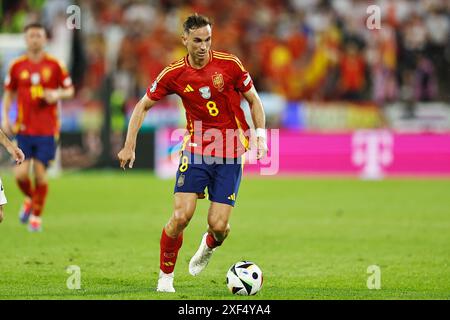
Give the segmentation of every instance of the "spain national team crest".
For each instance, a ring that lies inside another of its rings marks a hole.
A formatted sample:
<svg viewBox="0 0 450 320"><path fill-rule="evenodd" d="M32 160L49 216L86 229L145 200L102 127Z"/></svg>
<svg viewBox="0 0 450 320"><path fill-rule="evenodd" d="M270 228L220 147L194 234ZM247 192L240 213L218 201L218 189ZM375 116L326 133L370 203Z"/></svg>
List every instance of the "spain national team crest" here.
<svg viewBox="0 0 450 320"><path fill-rule="evenodd" d="M212 76L213 85L218 91L222 91L224 87L224 82L223 75L219 73L219 74L217 73Z"/></svg>
<svg viewBox="0 0 450 320"><path fill-rule="evenodd" d="M51 72L50 68L46 67L42 69L42 77L44 82L48 82L51 76Z"/></svg>
<svg viewBox="0 0 450 320"><path fill-rule="evenodd" d="M178 179L177 181L177 185L178 187L182 187L184 185L185 181L185 175L181 174Z"/></svg>
<svg viewBox="0 0 450 320"><path fill-rule="evenodd" d="M210 99L211 95L211 91L209 86L205 86L200 88L199 89L200 93L203 98L206 99Z"/></svg>
<svg viewBox="0 0 450 320"><path fill-rule="evenodd" d="M26 70L22 70L24 71L21 71L20 75L20 79L24 80L29 78L29 72Z"/></svg>

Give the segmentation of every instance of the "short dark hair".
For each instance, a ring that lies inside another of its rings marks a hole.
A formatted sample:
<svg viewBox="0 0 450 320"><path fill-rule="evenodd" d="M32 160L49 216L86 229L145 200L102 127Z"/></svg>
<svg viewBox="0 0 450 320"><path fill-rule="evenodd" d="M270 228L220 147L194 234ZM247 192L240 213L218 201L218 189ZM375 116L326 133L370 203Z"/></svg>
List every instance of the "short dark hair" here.
<svg viewBox="0 0 450 320"><path fill-rule="evenodd" d="M209 19L208 17L200 15L196 13L187 18L183 24L183 26L184 32L189 33L190 30L194 30L208 25L212 27L212 24Z"/></svg>
<svg viewBox="0 0 450 320"><path fill-rule="evenodd" d="M26 31L33 28L43 29L47 35L47 31L43 24L39 22L32 22L28 24L24 27L24 32L28 32Z"/></svg>

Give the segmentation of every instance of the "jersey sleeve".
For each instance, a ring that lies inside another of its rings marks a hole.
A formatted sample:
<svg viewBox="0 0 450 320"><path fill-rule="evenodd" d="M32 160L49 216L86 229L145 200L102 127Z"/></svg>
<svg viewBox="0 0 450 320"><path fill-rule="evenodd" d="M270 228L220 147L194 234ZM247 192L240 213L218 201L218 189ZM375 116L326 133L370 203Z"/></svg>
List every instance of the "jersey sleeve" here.
<svg viewBox="0 0 450 320"><path fill-rule="evenodd" d="M58 84L59 86L64 88L68 88L72 86L72 80L66 68L62 63L58 63Z"/></svg>
<svg viewBox="0 0 450 320"><path fill-rule="evenodd" d="M170 87L170 71L168 74L167 69L167 68L162 71L154 81L147 89L146 93L148 98L154 101L158 101L165 97L165 96L169 95L173 93Z"/></svg>
<svg viewBox="0 0 450 320"><path fill-rule="evenodd" d="M251 89L253 85L253 82L249 73L244 67L240 61L236 58L236 62L233 62L234 65L233 72L234 77L235 81L235 88L239 91L243 93L244 93Z"/></svg>
<svg viewBox="0 0 450 320"><path fill-rule="evenodd" d="M15 69L16 64L14 62L10 67L5 77L4 82L4 89L7 90L16 91L18 86L16 73L15 71L16 67Z"/></svg>

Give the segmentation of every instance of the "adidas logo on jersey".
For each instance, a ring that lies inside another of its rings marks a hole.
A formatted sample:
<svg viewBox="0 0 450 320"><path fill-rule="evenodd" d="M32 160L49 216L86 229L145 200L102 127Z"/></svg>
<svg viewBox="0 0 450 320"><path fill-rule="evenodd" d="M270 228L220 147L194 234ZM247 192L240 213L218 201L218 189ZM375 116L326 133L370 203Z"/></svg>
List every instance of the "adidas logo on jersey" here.
<svg viewBox="0 0 450 320"><path fill-rule="evenodd" d="M188 92L192 92L195 90L188 84L184 90L184 93Z"/></svg>

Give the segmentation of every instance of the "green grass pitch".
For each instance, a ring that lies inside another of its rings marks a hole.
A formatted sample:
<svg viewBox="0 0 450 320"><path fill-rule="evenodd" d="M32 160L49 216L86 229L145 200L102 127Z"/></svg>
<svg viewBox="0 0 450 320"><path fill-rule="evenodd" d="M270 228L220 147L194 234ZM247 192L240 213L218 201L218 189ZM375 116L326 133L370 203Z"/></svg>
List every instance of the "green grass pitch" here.
<svg viewBox="0 0 450 320"><path fill-rule="evenodd" d="M199 200L195 216L186 230L175 273L175 294L155 293L159 262L159 240L162 228L172 212L173 180L160 181L147 171L128 171L124 172L109 172L65 173L59 178L50 180L50 191L44 216L44 233L31 235L18 221L17 215L22 199L11 175L4 174L3 180L9 202L5 207L5 220L0 226L0 299L307 299L450 299L450 180L392 179L381 181L360 181L356 179L263 178L245 177L242 182L237 205L232 214L230 237L215 253L207 269L195 278L188 274L188 263L206 229L207 200ZM253 297L239 297L229 294L225 284L225 276L230 265L240 260L253 260L264 272L263 290ZM81 290L69 290L66 285L68 275L66 267L77 264L81 270ZM367 269L372 264L381 268L381 290L367 289Z"/></svg>

